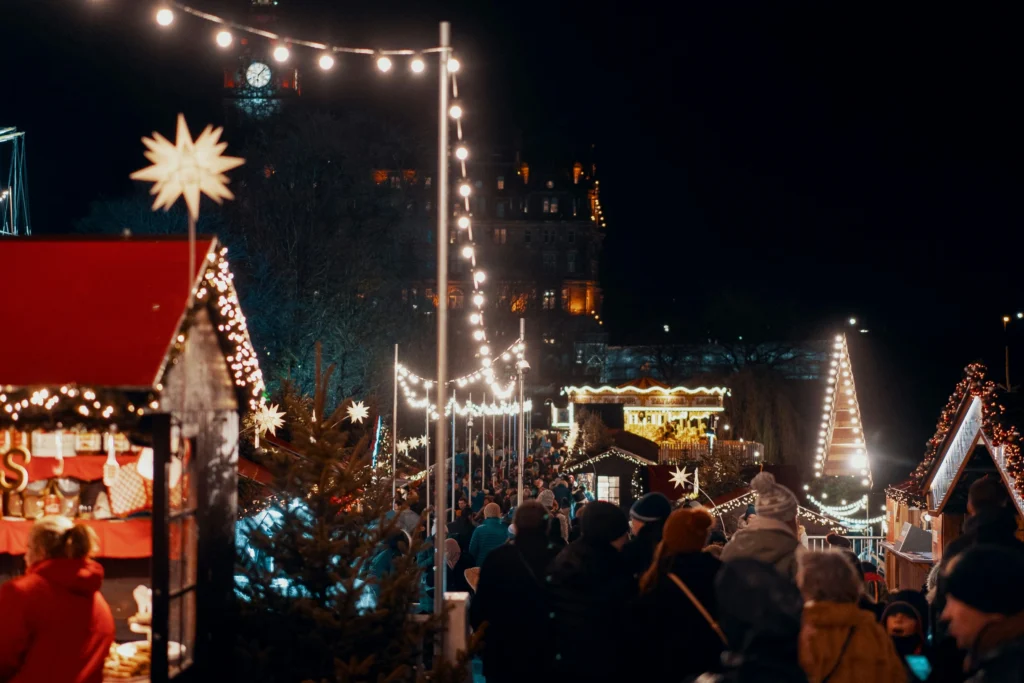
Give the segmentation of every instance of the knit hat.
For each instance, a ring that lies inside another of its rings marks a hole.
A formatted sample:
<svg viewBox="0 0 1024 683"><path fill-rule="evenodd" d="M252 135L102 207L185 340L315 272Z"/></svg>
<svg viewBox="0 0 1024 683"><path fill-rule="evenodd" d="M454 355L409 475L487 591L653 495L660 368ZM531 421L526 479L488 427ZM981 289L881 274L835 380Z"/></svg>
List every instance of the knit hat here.
<svg viewBox="0 0 1024 683"><path fill-rule="evenodd" d="M585 541L596 543L610 543L627 534L629 530L628 522L625 513L617 506L611 503L603 501L596 501L585 506L579 518L581 534Z"/></svg>
<svg viewBox="0 0 1024 683"><path fill-rule="evenodd" d="M661 542L663 555L672 555L691 552L699 552L704 548L707 533L713 522L711 515L705 510L701 508L692 508L673 511L666 521L663 529Z"/></svg>
<svg viewBox="0 0 1024 683"><path fill-rule="evenodd" d="M538 496L537 500L546 510L551 510L555 502L555 494L549 489L545 489Z"/></svg>
<svg viewBox="0 0 1024 683"><path fill-rule="evenodd" d="M904 614L918 621L920 634L923 639L928 632L928 622L929 612L927 600L921 592L916 590L902 590L893 595L891 600L885 608L879 620L884 628L887 617L897 614Z"/></svg>
<svg viewBox="0 0 1024 683"><path fill-rule="evenodd" d="M1024 591L1020 591L1019 578L1024 575L1024 554L1021 550L992 545L978 545L967 549L957 557L946 579L946 591L948 595L984 613L1010 615L1024 611Z"/></svg>
<svg viewBox="0 0 1024 683"><path fill-rule="evenodd" d="M776 483L774 476L770 473L762 471L751 480L750 485L756 494L755 505L755 511L757 515L784 522L791 522L796 518L798 505L796 497L789 489Z"/></svg>
<svg viewBox="0 0 1024 683"><path fill-rule="evenodd" d="M586 501L585 493L582 489L578 489L572 493L573 499L576 503L582 503Z"/></svg>
<svg viewBox="0 0 1024 683"><path fill-rule="evenodd" d="M663 494L658 492L649 492L640 498L631 506L630 513L630 518L643 522L648 523L666 520L672 513L671 501Z"/></svg>
<svg viewBox="0 0 1024 683"><path fill-rule="evenodd" d="M834 547L848 549L852 549L852 544L848 539L833 532L826 535L825 541L829 546Z"/></svg>

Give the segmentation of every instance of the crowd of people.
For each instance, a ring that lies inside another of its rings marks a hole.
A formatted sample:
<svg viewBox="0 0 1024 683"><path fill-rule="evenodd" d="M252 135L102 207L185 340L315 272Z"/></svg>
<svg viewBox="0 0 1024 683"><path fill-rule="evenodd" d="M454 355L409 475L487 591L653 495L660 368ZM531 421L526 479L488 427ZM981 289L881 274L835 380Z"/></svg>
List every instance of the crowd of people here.
<svg viewBox="0 0 1024 683"><path fill-rule="evenodd" d="M829 550L809 551L800 541L796 496L767 473L760 473L750 482L757 502L740 529L727 539L720 521L693 501L680 506L658 493L645 494L627 513L614 504L600 501L548 462L547 480L539 474L541 462L527 472L537 475L524 503L516 508L512 482L496 481L490 488L460 492L446 547L449 590L470 590L470 624L483 632L483 669L488 683L531 680L736 682L751 681L828 683L917 681L989 683L1024 679L1024 551L1015 537L1015 514L999 482L983 478L971 486L965 535L948 549L925 587L890 594L877 567L856 557L843 537L831 536Z"/></svg>

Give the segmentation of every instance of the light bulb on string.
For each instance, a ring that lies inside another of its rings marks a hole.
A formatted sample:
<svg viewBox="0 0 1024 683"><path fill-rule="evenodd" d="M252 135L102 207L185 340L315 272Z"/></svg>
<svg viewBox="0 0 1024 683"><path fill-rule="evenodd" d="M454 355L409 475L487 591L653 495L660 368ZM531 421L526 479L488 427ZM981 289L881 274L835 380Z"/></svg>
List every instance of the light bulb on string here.
<svg viewBox="0 0 1024 683"><path fill-rule="evenodd" d="M390 71L392 67L392 61L387 55L382 55L377 59L376 63L377 67L382 73L386 73Z"/></svg>
<svg viewBox="0 0 1024 683"><path fill-rule="evenodd" d="M283 45L278 45L273 51L273 55L274 59L278 62L284 62L288 60L290 56L290 51L287 47Z"/></svg>
<svg viewBox="0 0 1024 683"><path fill-rule="evenodd" d="M452 104L449 110L449 114L451 118L456 119L460 119L463 113L462 107L458 104Z"/></svg>
<svg viewBox="0 0 1024 683"><path fill-rule="evenodd" d="M463 229L468 229L470 225L470 221L469 217L465 216L460 216L457 220L457 224L458 228Z"/></svg>
<svg viewBox="0 0 1024 683"><path fill-rule="evenodd" d="M230 47L233 42L233 36L230 31L222 30L216 34L216 42L219 47L224 48Z"/></svg>
<svg viewBox="0 0 1024 683"><path fill-rule="evenodd" d="M320 57L318 61L318 65L322 70L327 71L331 69L335 66L335 59L333 55L328 52L324 52Z"/></svg>
<svg viewBox="0 0 1024 683"><path fill-rule="evenodd" d="M481 341L485 338L485 334L483 330L474 330L474 337L477 341Z"/></svg>
<svg viewBox="0 0 1024 683"><path fill-rule="evenodd" d="M474 280L478 283L482 283L486 279L486 275L481 271L476 271L474 274Z"/></svg>
<svg viewBox="0 0 1024 683"><path fill-rule="evenodd" d="M462 251L462 256L467 259L472 258L474 253L472 246L465 246Z"/></svg>
<svg viewBox="0 0 1024 683"><path fill-rule="evenodd" d="M472 191L471 187L468 183L464 183L459 186L459 194L463 197L469 197Z"/></svg>
<svg viewBox="0 0 1024 683"><path fill-rule="evenodd" d="M458 71L461 65L458 59L454 57L449 57L447 64L448 71L451 73L454 73Z"/></svg>
<svg viewBox="0 0 1024 683"><path fill-rule="evenodd" d="M483 294L478 293L473 296L473 303L479 307L483 307L482 306L484 302L484 298Z"/></svg>
<svg viewBox="0 0 1024 683"><path fill-rule="evenodd" d="M463 161L467 159L469 154L468 149L464 146L460 146L456 148L455 153L456 158Z"/></svg>
<svg viewBox="0 0 1024 683"><path fill-rule="evenodd" d="M172 24L175 18L172 10L168 8L159 8L155 15L156 22L161 26L166 27Z"/></svg>
<svg viewBox="0 0 1024 683"><path fill-rule="evenodd" d="M410 68L413 72L418 74L424 72L426 66L424 61L422 57L417 55L410 62Z"/></svg>

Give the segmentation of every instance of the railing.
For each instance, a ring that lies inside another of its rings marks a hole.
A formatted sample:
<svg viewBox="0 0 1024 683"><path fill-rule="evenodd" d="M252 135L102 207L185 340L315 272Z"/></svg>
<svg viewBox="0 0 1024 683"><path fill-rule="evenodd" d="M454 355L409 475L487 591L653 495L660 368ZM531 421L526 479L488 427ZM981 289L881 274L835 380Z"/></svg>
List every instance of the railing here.
<svg viewBox="0 0 1024 683"><path fill-rule="evenodd" d="M709 441L677 442L662 442L659 453L659 462L663 464L668 463L699 460L703 461L713 458L737 458L744 464L753 464L762 462L764 451L764 446L756 442L721 440L715 440L713 446Z"/></svg>
<svg viewBox="0 0 1024 683"><path fill-rule="evenodd" d="M880 543L885 540L885 536L845 536L847 540L851 542L853 552L863 561L869 561L878 566L881 571L884 567L885 549ZM826 550L829 546L825 536L807 536L809 550Z"/></svg>

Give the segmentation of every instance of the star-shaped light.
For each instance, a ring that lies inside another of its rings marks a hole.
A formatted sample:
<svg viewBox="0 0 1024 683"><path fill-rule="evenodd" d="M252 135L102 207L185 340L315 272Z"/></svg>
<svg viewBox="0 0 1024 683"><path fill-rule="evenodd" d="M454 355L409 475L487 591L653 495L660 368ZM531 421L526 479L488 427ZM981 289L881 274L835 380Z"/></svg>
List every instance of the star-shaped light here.
<svg viewBox="0 0 1024 683"><path fill-rule="evenodd" d="M266 434L268 432L272 435L276 436L276 429L284 426L284 421L285 413L279 411L279 406L275 404L269 406L264 403L260 407L254 417L256 426L256 447L259 447L259 437Z"/></svg>
<svg viewBox="0 0 1024 683"><path fill-rule="evenodd" d="M681 471L677 465L675 472L670 474L670 479L673 484L673 489L676 485L685 490L686 484L691 483L685 467L683 467Z"/></svg>
<svg viewBox="0 0 1024 683"><path fill-rule="evenodd" d="M347 409L348 416L351 422L356 423L362 423L369 415L369 411L362 401L357 402L352 402Z"/></svg>
<svg viewBox="0 0 1024 683"><path fill-rule="evenodd" d="M407 453L409 449L409 445L406 440L402 440L397 443L397 450L401 452Z"/></svg>
<svg viewBox="0 0 1024 683"><path fill-rule="evenodd" d="M152 210L169 208L183 195L192 220L198 219L201 194L205 194L219 204L224 199L234 199L233 195L226 185L229 181L225 172L243 165L244 159L222 155L228 143L218 141L224 129L209 126L193 141L183 115L178 114L176 140L174 144L155 131L152 138L141 139L148 150L144 155L153 165L130 174L132 179L152 182L151 194L156 195Z"/></svg>

